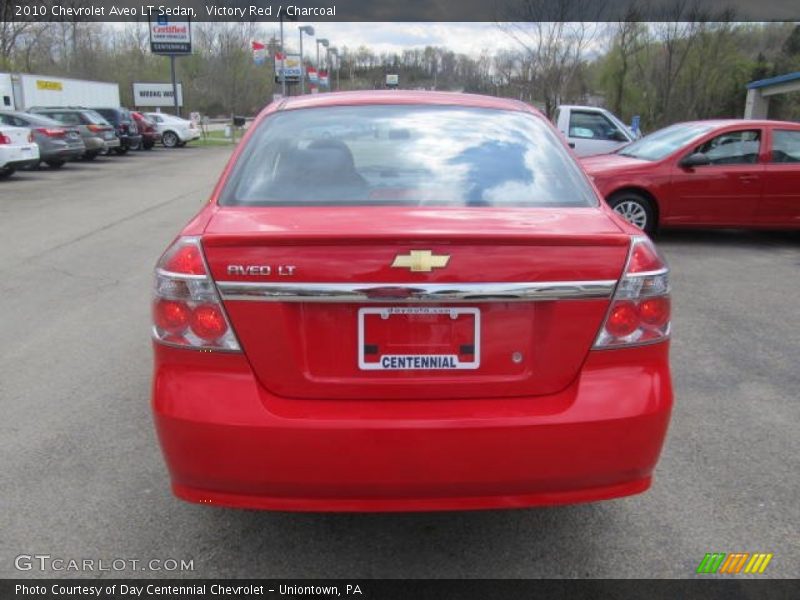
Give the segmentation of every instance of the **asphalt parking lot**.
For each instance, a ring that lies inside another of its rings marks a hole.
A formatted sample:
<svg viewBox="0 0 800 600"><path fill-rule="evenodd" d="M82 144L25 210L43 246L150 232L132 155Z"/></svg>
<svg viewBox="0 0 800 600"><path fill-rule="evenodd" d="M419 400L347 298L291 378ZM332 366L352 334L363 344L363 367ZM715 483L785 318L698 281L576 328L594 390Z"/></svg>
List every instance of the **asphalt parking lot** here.
<svg viewBox="0 0 800 600"><path fill-rule="evenodd" d="M206 198L231 149L189 147L69 164L60 171L21 172L0 186L0 412L0 577L72 576L81 574L15 570L14 559L19 554L45 554L66 559L194 559L193 577L690 577L706 552L772 552L767 577L797 577L800 555L800 233L673 232L657 239L673 267L674 299L673 368L677 407L652 490L643 495L597 504L532 510L455 513L367 515L288 514L230 510L186 504L173 498L153 430L148 406L150 367L149 310L151 270L160 252ZM150 577L166 574L130 570L112 575Z"/></svg>

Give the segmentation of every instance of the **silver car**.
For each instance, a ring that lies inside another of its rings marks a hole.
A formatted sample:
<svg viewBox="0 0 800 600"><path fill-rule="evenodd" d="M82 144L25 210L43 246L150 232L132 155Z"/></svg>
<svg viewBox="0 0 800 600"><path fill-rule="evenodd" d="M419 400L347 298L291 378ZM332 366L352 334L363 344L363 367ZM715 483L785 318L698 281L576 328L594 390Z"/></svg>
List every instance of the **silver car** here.
<svg viewBox="0 0 800 600"><path fill-rule="evenodd" d="M86 147L84 158L92 161L97 155L120 146L120 141L113 127L103 117L93 110L82 108L58 107L37 107L29 109L29 113L41 115L55 120L64 125L77 128L79 130Z"/></svg>
<svg viewBox="0 0 800 600"><path fill-rule="evenodd" d="M18 127L24 127L30 129L34 141L38 146L41 161L53 168L60 168L67 161L80 158L87 149L78 128L65 126L59 122L43 116L14 111L0 111L0 123Z"/></svg>

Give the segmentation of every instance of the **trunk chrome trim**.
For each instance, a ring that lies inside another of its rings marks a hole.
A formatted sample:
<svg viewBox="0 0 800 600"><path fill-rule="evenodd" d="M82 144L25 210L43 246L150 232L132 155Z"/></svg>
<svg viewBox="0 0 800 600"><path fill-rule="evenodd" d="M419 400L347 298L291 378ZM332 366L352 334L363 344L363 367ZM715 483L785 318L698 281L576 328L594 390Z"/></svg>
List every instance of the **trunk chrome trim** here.
<svg viewBox="0 0 800 600"><path fill-rule="evenodd" d="M611 298L618 280L600 280L596 281L519 282L501 283L444 283L438 284L416 283L286 283L221 281L215 282L224 300L279 302L375 303L397 302L406 303L544 301L575 299Z"/></svg>

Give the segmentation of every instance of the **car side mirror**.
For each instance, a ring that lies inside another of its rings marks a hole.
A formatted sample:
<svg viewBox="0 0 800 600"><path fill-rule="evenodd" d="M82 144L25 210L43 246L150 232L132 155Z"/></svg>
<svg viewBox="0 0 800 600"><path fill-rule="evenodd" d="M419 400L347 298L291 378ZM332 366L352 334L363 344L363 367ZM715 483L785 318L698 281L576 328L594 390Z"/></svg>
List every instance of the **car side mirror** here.
<svg viewBox="0 0 800 600"><path fill-rule="evenodd" d="M679 166L683 168L693 168L695 167L709 165L711 162L709 158L706 154L699 152L683 157L679 162Z"/></svg>
<svg viewBox="0 0 800 600"><path fill-rule="evenodd" d="M612 138L614 141L621 142L628 142L629 140L625 133L619 130L615 130L613 134L612 133Z"/></svg>

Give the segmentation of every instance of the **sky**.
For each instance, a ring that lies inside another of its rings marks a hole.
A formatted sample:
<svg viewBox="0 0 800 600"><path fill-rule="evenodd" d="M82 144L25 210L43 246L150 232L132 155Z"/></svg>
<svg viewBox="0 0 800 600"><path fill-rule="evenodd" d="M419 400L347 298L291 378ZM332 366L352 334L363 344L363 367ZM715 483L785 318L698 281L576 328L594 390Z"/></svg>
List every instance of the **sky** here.
<svg viewBox="0 0 800 600"><path fill-rule="evenodd" d="M383 52L396 52L411 48L430 46L444 46L455 52L476 56L480 55L483 50L493 53L502 49L513 48L517 43L494 23L456 23L434 22L405 23L391 22L353 23L339 22L302 23L286 23L284 27L285 45L289 52L298 51L298 25L313 25L317 37L329 39L331 46L338 47L346 46L351 49L364 45L379 54ZM304 48L308 47L313 48L313 41L304 37Z"/></svg>

